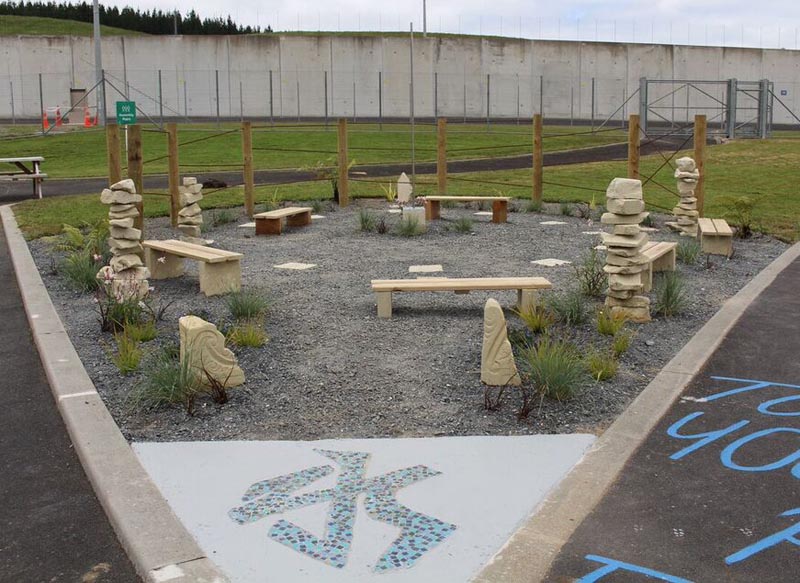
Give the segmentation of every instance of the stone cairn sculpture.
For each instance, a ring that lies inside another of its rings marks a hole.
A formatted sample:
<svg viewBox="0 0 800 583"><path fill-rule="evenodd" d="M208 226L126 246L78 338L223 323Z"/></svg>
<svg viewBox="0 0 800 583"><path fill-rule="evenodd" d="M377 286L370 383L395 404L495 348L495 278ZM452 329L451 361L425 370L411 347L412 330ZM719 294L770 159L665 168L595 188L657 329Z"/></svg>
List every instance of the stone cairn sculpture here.
<svg viewBox="0 0 800 583"><path fill-rule="evenodd" d="M677 166L674 175L677 180L678 191L681 198L677 206L672 209L676 221L666 223L668 227L684 235L696 237L698 226L697 198L695 196L695 190L700 176L693 158L683 157L676 161Z"/></svg>
<svg viewBox="0 0 800 583"><path fill-rule="evenodd" d="M203 385L210 385L209 376L221 385L227 388L243 384L245 380L244 374L238 363L236 356L229 349L225 348L225 337L218 330L215 325L195 316L184 316L179 319L180 341L180 360L182 367L188 358L187 368Z"/></svg>
<svg viewBox="0 0 800 583"><path fill-rule="evenodd" d="M484 312L484 333L481 357L481 380L485 385L496 386L512 385L518 386L522 383L515 363L511 345L508 339L506 321L501 307L495 299L491 298L486 301Z"/></svg>
<svg viewBox="0 0 800 583"><path fill-rule="evenodd" d="M180 208L178 219L178 229L182 232L181 240L191 243L202 244L206 243L205 239L200 238L201 229L200 225L203 223L202 210L198 202L203 199L202 188L202 184L198 184L197 179L193 177L184 177L181 186L179 186Z"/></svg>
<svg viewBox="0 0 800 583"><path fill-rule="evenodd" d="M136 204L142 202L142 196L136 193L134 183L130 178L113 184L109 189L104 189L101 194L101 202L109 206L109 219L110 231L109 246L113 256L109 265L102 268L97 274L97 278L110 288L110 294L119 301L144 298L150 289L148 282L149 272L142 262L143 248L140 242L141 230L133 227L135 220L140 216Z"/></svg>
<svg viewBox="0 0 800 583"><path fill-rule="evenodd" d="M648 239L646 234L640 230L639 224L649 215L644 210L641 181L635 179L615 178L608 186L606 207L608 211L601 216L601 223L613 226L613 233L603 233L602 237L607 249L606 263L604 270L608 275L609 284L605 304L611 310L611 315L622 314L628 319L635 322L650 322L650 301L648 297L639 294L644 290L640 273L647 268L648 258L641 252Z"/></svg>

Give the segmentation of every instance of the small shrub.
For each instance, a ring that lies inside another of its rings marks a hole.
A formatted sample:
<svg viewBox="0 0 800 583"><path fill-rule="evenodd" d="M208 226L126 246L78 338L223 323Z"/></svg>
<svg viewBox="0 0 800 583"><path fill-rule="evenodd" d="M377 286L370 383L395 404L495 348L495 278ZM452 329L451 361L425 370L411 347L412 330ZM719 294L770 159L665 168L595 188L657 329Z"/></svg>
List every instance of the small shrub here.
<svg viewBox="0 0 800 583"><path fill-rule="evenodd" d="M396 188L394 184L390 182L385 186L382 184L380 184L381 189L383 190L385 199L390 203L394 203L396 198Z"/></svg>
<svg viewBox="0 0 800 583"><path fill-rule="evenodd" d="M701 252L701 246L696 240L692 239L680 241L676 249L676 256L678 260L688 265L694 265L697 261Z"/></svg>
<svg viewBox="0 0 800 583"><path fill-rule="evenodd" d="M86 292L93 291L99 288L101 284L96 277L101 266L100 262L87 252L83 251L75 251L66 256L58 271L65 276L69 285L77 290Z"/></svg>
<svg viewBox="0 0 800 583"><path fill-rule="evenodd" d="M223 209L215 209L211 211L210 223L212 227L215 227L223 225L228 224L236 220L236 214L230 209L221 208Z"/></svg>
<svg viewBox="0 0 800 583"><path fill-rule="evenodd" d="M103 332L119 332L127 326L140 324L147 319L154 319L153 314L145 300L135 298L113 297L106 289L102 289L95 294L95 298L99 313L99 323Z"/></svg>
<svg viewBox="0 0 800 583"><path fill-rule="evenodd" d="M545 332L554 323L555 319L554 315L543 306L539 305L531 305L521 310L514 310L514 312L523 322L530 331L534 334Z"/></svg>
<svg viewBox="0 0 800 583"><path fill-rule="evenodd" d="M626 317L623 313L612 314L611 310L602 310L598 312L597 321L597 330L601 335L615 336L620 332L626 321Z"/></svg>
<svg viewBox="0 0 800 583"><path fill-rule="evenodd" d="M576 290L572 290L567 292L550 296L549 301L549 307L556 317L557 320L569 326L576 326L584 324L588 318L588 307L587 302L583 294Z"/></svg>
<svg viewBox="0 0 800 583"><path fill-rule="evenodd" d="M228 294L226 298L227 306L232 318L237 321L244 320L249 320L263 316L268 307L268 301L258 292L250 290L243 290Z"/></svg>
<svg viewBox="0 0 800 583"><path fill-rule="evenodd" d="M615 335L612 344L611 349L615 357L618 358L629 349L632 338L632 334L628 331L621 331Z"/></svg>
<svg viewBox="0 0 800 583"><path fill-rule="evenodd" d="M755 200L747 196L741 196L728 199L727 209L724 215L730 219L736 230L736 236L743 239L751 237L753 233L753 211L756 204Z"/></svg>
<svg viewBox="0 0 800 583"><path fill-rule="evenodd" d="M262 204L265 206L266 211L277 210L280 206L280 202L279 189L276 187L272 192L267 194Z"/></svg>
<svg viewBox="0 0 800 583"><path fill-rule="evenodd" d="M310 202L313 214L321 214L324 209L324 205L323 200L315 199Z"/></svg>
<svg viewBox="0 0 800 583"><path fill-rule="evenodd" d="M544 204L540 201L534 200L530 200L526 202L526 203L524 208L525 212L532 213L540 213L542 210Z"/></svg>
<svg viewBox="0 0 800 583"><path fill-rule="evenodd" d="M575 213L578 218L585 219L590 219L592 215L592 211L590 203L577 203L575 206Z"/></svg>
<svg viewBox="0 0 800 583"><path fill-rule="evenodd" d="M646 227L651 228L655 228L656 224L654 219L652 215L648 214L641 222L640 225Z"/></svg>
<svg viewBox="0 0 800 583"><path fill-rule="evenodd" d="M678 272L664 272L659 278L656 288L656 294L655 311L663 316L668 317L678 314L684 309L687 301L686 293L683 279Z"/></svg>
<svg viewBox="0 0 800 583"><path fill-rule="evenodd" d="M396 229L397 235L405 237L413 237L422 234L424 230L416 217L408 217L401 220Z"/></svg>
<svg viewBox="0 0 800 583"><path fill-rule="evenodd" d="M135 387L130 396L129 404L135 409L145 409L174 404L182 404L190 416L193 412L193 408L196 398L203 390L202 386L197 377L190 369L188 357L182 363L177 359L163 353L156 356L145 368L142 381Z"/></svg>
<svg viewBox="0 0 800 583"><path fill-rule="evenodd" d="M377 233L382 235L387 233L389 229L384 217L382 217L377 221L375 229Z"/></svg>
<svg viewBox="0 0 800 583"><path fill-rule="evenodd" d="M453 222L453 228L456 232L463 233L472 233L473 221L470 217L462 217Z"/></svg>
<svg viewBox="0 0 800 583"><path fill-rule="evenodd" d="M238 322L228 331L227 338L230 342L241 347L259 347L263 346L267 339L261 320L257 319L246 320Z"/></svg>
<svg viewBox="0 0 800 583"><path fill-rule="evenodd" d="M143 322L127 323L123 324L125 333L137 342L148 342L156 338L157 334L157 330L154 320L150 319Z"/></svg>
<svg viewBox="0 0 800 583"><path fill-rule="evenodd" d="M586 355L586 365L592 377L597 381L603 381L612 378L616 375L618 368L618 362L612 352L593 349Z"/></svg>
<svg viewBox="0 0 800 583"><path fill-rule="evenodd" d="M607 275L603 269L604 263L596 249L591 249L589 253L583 257L579 265L574 268L577 276L581 292L585 295L591 297L598 297L603 295L607 286L608 279Z"/></svg>
<svg viewBox="0 0 800 583"><path fill-rule="evenodd" d="M139 342L131 335L124 331L115 334L116 353L112 354L111 359L122 375L127 375L136 370L139 366L142 356L142 352L139 346Z"/></svg>
<svg viewBox="0 0 800 583"><path fill-rule="evenodd" d="M560 203L560 214L566 216L572 216L573 212L573 205L569 203L565 202L561 202L563 203Z"/></svg>
<svg viewBox="0 0 800 583"><path fill-rule="evenodd" d="M585 375L585 371L582 362L573 346L561 340L556 341L544 337L537 345L529 347L522 355L523 366L528 377L532 382L537 392L547 397L562 400L570 399L576 393Z"/></svg>
<svg viewBox="0 0 800 583"><path fill-rule="evenodd" d="M361 209L359 212L359 227L362 232L371 232L375 230L376 225L376 221L374 215L369 211L365 209Z"/></svg>

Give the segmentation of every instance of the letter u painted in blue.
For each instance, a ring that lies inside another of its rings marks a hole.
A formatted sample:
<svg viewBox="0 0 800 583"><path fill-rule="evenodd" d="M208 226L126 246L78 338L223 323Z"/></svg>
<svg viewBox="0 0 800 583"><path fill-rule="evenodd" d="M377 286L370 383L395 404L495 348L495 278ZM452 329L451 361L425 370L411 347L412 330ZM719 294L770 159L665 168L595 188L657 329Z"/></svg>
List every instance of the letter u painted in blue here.
<svg viewBox="0 0 800 583"><path fill-rule="evenodd" d="M619 570L627 572L640 574L650 579L655 579L669 583L693 583L692 581L636 565L596 555L586 555L585 559L601 563L605 565L581 578L576 583L594 583L600 580L606 576Z"/></svg>
<svg viewBox="0 0 800 583"><path fill-rule="evenodd" d="M800 434L800 429L784 427L778 427L759 431L752 433L737 440L728 445L720 454L721 463L730 469L748 472L764 472L779 469L800 460L800 448L791 454L771 463L758 466L743 466L734 462L732 458L736 451L742 446L754 440L776 433L791 433ZM792 469L791 472L794 477L800 479L800 464L796 464Z"/></svg>
<svg viewBox="0 0 800 583"><path fill-rule="evenodd" d="M748 420L742 420L724 429L702 433L687 435L681 434L677 432L687 423L703 415L703 412L695 412L687 415L670 426L667 431L669 436L679 439L697 439L697 442L671 455L669 459L677 460L729 434L734 432L750 423Z"/></svg>

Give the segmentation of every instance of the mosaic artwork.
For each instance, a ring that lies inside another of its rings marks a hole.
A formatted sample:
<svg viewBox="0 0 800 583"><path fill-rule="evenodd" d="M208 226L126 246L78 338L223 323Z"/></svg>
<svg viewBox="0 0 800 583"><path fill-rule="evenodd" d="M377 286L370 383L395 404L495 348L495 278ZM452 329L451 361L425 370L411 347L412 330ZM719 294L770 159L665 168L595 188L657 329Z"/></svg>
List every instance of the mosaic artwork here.
<svg viewBox="0 0 800 583"><path fill-rule="evenodd" d="M422 556L447 538L456 530L456 526L410 509L400 504L395 497L397 491L414 483L441 473L426 466L419 465L394 471L372 478L365 478L366 468L370 453L347 452L316 449L314 451L336 462L341 468L335 487L292 496L293 492L335 472L331 465L318 466L252 484L242 496L243 505L231 509L228 514L232 520L240 524L252 523L266 517L303 507L330 502L324 539L320 539L311 533L284 519L277 520L269 529L269 537L293 549L340 569L346 565L353 537L358 495L365 494L364 505L369 518L400 528L401 533L380 557L374 568L377 573L412 567Z"/></svg>

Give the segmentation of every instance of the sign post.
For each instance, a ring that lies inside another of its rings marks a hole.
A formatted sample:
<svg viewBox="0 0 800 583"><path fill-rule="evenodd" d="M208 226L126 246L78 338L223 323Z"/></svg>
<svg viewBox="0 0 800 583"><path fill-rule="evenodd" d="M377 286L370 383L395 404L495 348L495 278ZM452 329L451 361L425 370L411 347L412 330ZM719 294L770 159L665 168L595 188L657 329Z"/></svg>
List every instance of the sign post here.
<svg viewBox="0 0 800 583"><path fill-rule="evenodd" d="M117 125L122 125L124 128L125 138L126 156L128 151L128 126L136 124L137 118L137 113L135 101L116 101L116 117Z"/></svg>

